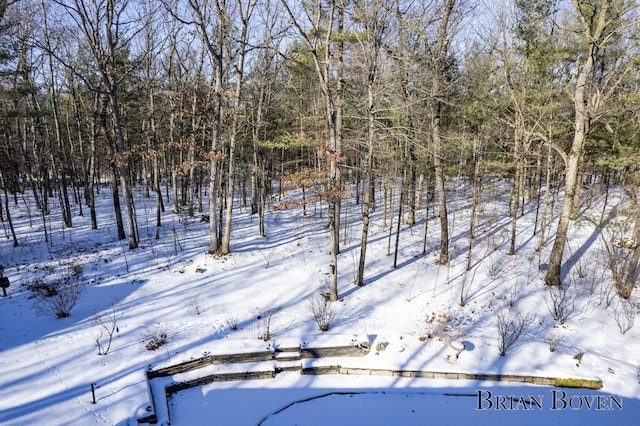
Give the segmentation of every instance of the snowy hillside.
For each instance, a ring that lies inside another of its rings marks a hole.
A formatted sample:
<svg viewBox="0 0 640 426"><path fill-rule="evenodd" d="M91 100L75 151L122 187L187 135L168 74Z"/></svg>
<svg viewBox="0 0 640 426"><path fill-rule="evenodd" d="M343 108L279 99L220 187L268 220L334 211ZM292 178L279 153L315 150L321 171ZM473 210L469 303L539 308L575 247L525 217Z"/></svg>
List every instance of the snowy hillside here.
<svg viewBox="0 0 640 426"><path fill-rule="evenodd" d="M602 390L562 389L575 406L551 408L554 388L495 382L348 376L304 376L287 372L270 381L214 384L180 393L172 401L174 425L214 424L280 424L425 424L426 416L440 424L516 422L520 424L570 424L635 423L640 413L640 327L633 325L640 297L636 286L629 306L618 300L603 263L600 231L589 218L601 216L586 210L571 226L563 301L557 302L541 279L550 243L537 252L538 237L533 235L534 210L518 218L516 255L507 256L511 222L506 216L506 201L498 193L483 204L470 271L466 272L469 210L467 193L456 194L451 215L452 256L450 266L437 266L437 218L429 217L427 252L423 255L424 211L420 211L415 226L401 225L397 268L392 269L395 227L379 208L373 217L364 287L352 286L359 256L360 206L349 200L343 202L341 251L338 264L340 301L334 304L335 316L327 333L319 331L310 305L328 287L328 234L321 204L309 207L307 217L298 208L270 210L267 214L267 238L258 237L257 222L244 207L236 207L230 256L218 257L208 255L208 224L196 217L164 213L160 240L155 239L153 199L136 198L141 247L133 252L117 239L108 189L98 194L99 230L91 231L88 217L74 217L74 227L66 230L57 217L46 218L50 243L45 243L42 219L26 196L11 210L20 245L14 248L9 238L0 239L0 263L11 283L7 297L0 298L0 425L134 425L139 412L150 403L144 372L151 366L176 362L189 356L225 348L235 350L282 341L300 341L315 336L368 335L373 346L367 356L349 361L358 367L601 379ZM57 319L46 296L33 296L56 283L77 283L81 294L67 317ZM542 407L527 411L490 408L484 389L494 395L542 395ZM521 326L521 336L499 355L499 324ZM601 410L584 402L596 395L614 402ZM451 358L451 342L463 342L464 347L457 360ZM165 337L166 341L155 350L145 348L151 340ZM275 411L301 399L311 399L280 412ZM560 307L565 321L552 319ZM267 332L272 336L268 343L258 339ZM618 202L611 196L608 209ZM112 342L106 353L112 325Z"/></svg>

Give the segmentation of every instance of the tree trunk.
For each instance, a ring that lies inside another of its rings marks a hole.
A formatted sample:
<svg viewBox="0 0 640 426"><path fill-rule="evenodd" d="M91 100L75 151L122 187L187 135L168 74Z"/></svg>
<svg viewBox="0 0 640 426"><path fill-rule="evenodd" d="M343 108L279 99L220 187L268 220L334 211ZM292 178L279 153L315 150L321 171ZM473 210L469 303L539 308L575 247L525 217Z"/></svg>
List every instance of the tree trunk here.
<svg viewBox="0 0 640 426"><path fill-rule="evenodd" d="M56 78L53 63L53 58L50 52L47 56L50 98L54 123L55 137L57 149L54 148L52 143L50 155L53 169L59 168L59 172L55 173L56 179L59 179L59 184L62 191L59 195L60 204L63 221L66 227L72 227L72 220L67 188L67 183L65 166L61 160L64 149L62 139L58 100L55 82ZM41 5L44 29L44 40L48 51L51 52L48 27L47 22L47 16L45 11L44 2Z"/></svg>
<svg viewBox="0 0 640 426"><path fill-rule="evenodd" d="M377 64L377 43L375 43L368 74L367 97L367 152L364 167L364 180L363 195L362 218L363 223L362 227L360 255L357 274L354 284L360 286L364 285L364 273L366 262L366 256L368 241L368 235L370 219L370 215L373 210L375 184L373 172L375 133L374 89L374 85L377 79L376 70L378 69ZM374 41L378 40L377 36L374 32Z"/></svg>
<svg viewBox="0 0 640 426"><path fill-rule="evenodd" d="M427 250L428 231L429 219L429 214L430 186L431 186L430 182L431 180L429 176L426 177L427 182L425 194L425 224L423 238L423 254L425 254Z"/></svg>
<svg viewBox="0 0 640 426"><path fill-rule="evenodd" d="M126 238L122 216L119 193L118 172L116 167L113 163L111 169L111 188L114 211L117 230L117 236L120 241Z"/></svg>
<svg viewBox="0 0 640 426"><path fill-rule="evenodd" d="M633 251L628 265L628 269L626 272L624 283L618 293L623 297L628 299L630 296L636 280L636 274L640 260L640 204L635 203L636 215L633 231L631 239L633 246ZM638 187L632 186L632 191L637 191Z"/></svg>
<svg viewBox="0 0 640 426"><path fill-rule="evenodd" d="M93 111L92 111L90 127L90 146L88 170L88 175L86 185L85 195L87 204L90 210L91 222L91 229L98 229L95 203L95 195L96 153L96 149L98 134L100 100L100 95L97 91L94 95Z"/></svg>
<svg viewBox="0 0 640 426"><path fill-rule="evenodd" d="M473 193L472 198L472 207L469 222L469 242L468 247L467 262L465 270L468 271L471 269L472 253L476 236L476 231L475 227L476 223L477 209L481 196L481 187L479 183L480 165L480 154L475 150L473 158L474 165L471 177L471 181Z"/></svg>
<svg viewBox="0 0 640 426"><path fill-rule="evenodd" d="M224 231L222 237L221 251L224 255L230 252L230 243L235 179L235 157L236 143L238 136L238 129L241 110L241 97L243 85L245 56L248 39L249 22L257 0L247 2L244 10L242 3L238 0L238 5L241 17L242 26L238 50L238 58L235 67L235 73L236 83L235 87L232 117L232 126L229 144L229 148L226 196L226 207Z"/></svg>
<svg viewBox="0 0 640 426"><path fill-rule="evenodd" d="M129 245L129 249L136 249L138 246L136 223L134 216L135 212L134 208L132 191L128 180L129 170L128 166L124 158L119 158L117 166L118 173L120 177L120 181L123 194L125 213ZM116 153L121 157L124 153L124 138L122 130L117 90L114 88L109 94L112 107L112 118L114 122L115 143Z"/></svg>
<svg viewBox="0 0 640 426"><path fill-rule="evenodd" d="M521 146L522 144L520 138L520 132L516 129L514 149L514 155L515 169L511 191L510 202L511 230L510 247L508 255L515 255L515 248L517 225L517 215L519 208L521 183L521 176L523 172L521 162L522 161L520 153Z"/></svg>
<svg viewBox="0 0 640 426"><path fill-rule="evenodd" d="M602 40L604 30L609 24L611 2L607 0L603 1L598 12L592 21L587 21L580 9L579 0L573 0L577 12L583 19L583 36L588 42L588 50L582 64L576 64L575 68L578 72L573 96L573 103L575 112L574 123L574 134L572 144L569 152L565 157L565 192L553 247L550 256L547 272L545 276L545 284L552 286L561 286L561 268L563 261L563 253L567 238L569 224L573 208L575 194L577 189L579 168L586 138L590 125L591 112L588 105L587 92L589 85L589 79L593 70L596 52L601 48L600 44Z"/></svg>
<svg viewBox="0 0 640 426"><path fill-rule="evenodd" d="M449 19L455 4L455 0L447 0L444 8L441 22L438 30L436 42L437 50L436 57L434 62L431 95L432 112L431 129L431 133L433 145L433 156L435 179L435 187L438 199L439 216L440 220L441 242L440 253L438 263L444 265L449 263L449 235L447 205L445 187L445 183L444 170L442 162L442 144L440 131L441 127L441 112L444 101L443 94L446 90L444 83L445 78L444 73L445 62L447 58L449 41L447 33L449 25Z"/></svg>
<svg viewBox="0 0 640 426"><path fill-rule="evenodd" d="M403 196L405 192L403 188L404 184L404 180L401 185L399 198L398 219L396 226L397 226L396 233L395 245L394 250L394 257L392 269L396 269L397 265L397 260L399 248L399 241L400 237L401 225L403 213L403 207L404 201Z"/></svg>
<svg viewBox="0 0 640 426"><path fill-rule="evenodd" d="M552 167L551 163L552 159L552 149L550 145L548 147L546 164L545 181L545 190L542 203L543 205L543 209L540 230L540 234L538 243L536 247L536 251L540 251L545 244L546 233L547 223L549 196L551 189L551 183Z"/></svg>
<svg viewBox="0 0 640 426"><path fill-rule="evenodd" d="M338 40L334 40L334 25L337 18L337 26L340 31L344 23L344 3L339 0L329 0L327 11L323 10L321 0L309 5L313 7L313 14L306 14L314 28L319 28L323 27L323 31L317 31L310 35L301 26L286 0L281 0L293 25L308 48L313 60L319 84L324 98L325 120L328 136L327 156L329 172L327 189L328 217L328 226L330 235L329 300L334 301L338 300L337 271L337 256L339 252L339 218L341 183L338 163L342 155L341 149L342 101L342 74L343 66L342 51L344 43L340 34ZM332 89L330 82L335 74L337 77L336 87ZM334 57L331 47L336 42L338 46L337 51ZM334 62L337 57L337 65L335 71L331 66ZM324 28L321 20L326 17L327 22Z"/></svg>
<svg viewBox="0 0 640 426"><path fill-rule="evenodd" d="M259 188L261 178L259 174L259 143L261 131L263 107L265 95L265 88L262 84L259 91L257 104L255 114L255 120L252 131L252 140L253 144L251 176L251 215L258 213L260 200Z"/></svg>
<svg viewBox="0 0 640 426"><path fill-rule="evenodd" d="M0 181L3 187L5 197L5 206L7 222L8 222L11 234L13 241L13 247L18 247L19 243L15 232L11 216L9 206L9 199L6 181L0 170Z"/></svg>

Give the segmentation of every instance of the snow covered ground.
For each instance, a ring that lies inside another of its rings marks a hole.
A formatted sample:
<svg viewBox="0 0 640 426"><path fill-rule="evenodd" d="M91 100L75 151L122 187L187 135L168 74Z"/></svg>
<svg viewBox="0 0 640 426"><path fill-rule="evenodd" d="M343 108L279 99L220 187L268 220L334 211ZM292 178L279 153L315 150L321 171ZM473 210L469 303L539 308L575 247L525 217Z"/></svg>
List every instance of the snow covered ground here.
<svg viewBox="0 0 640 426"><path fill-rule="evenodd" d="M419 212L416 226L402 226L397 268L392 269L395 224L390 238L390 216L384 226L382 208L377 209L372 227L364 287L352 286L359 253L359 205L345 200L339 271L340 302L329 335L368 335L374 346L368 356L340 362L368 368L468 372L601 379L604 387L599 391L575 390L504 383L332 375L307 377L293 372L280 373L275 379L209 385L180 392L171 399L173 425L227 424L234 425L344 424L495 424L504 423L533 424L634 424L640 414L640 329L637 325L622 335L619 324L625 320L600 259L598 230L588 219L574 222L567 251L570 313L563 325L553 319L551 298L541 279L550 244L536 252L537 237L533 237L534 207L518 220L516 255L507 257L509 232L504 197L491 196L479 217L479 237L472 259L473 270L465 274L467 253L469 194L461 193L455 196L451 215L452 259L450 267L436 265L438 236L436 218L430 216L426 256L423 252L424 212ZM320 334L311 314L310 300L328 286L328 234L319 204L304 217L300 208L267 212L267 239L257 236L257 219L240 206L235 211L231 254L222 258L208 255L208 224L195 217L164 213L160 240L155 240L153 200L140 197L136 200L141 247L131 252L125 242L117 241L109 190L103 188L98 196L99 230L91 231L89 217L74 216L74 227L65 229L55 214L47 221L50 243L45 243L42 220L29 198L20 196L12 214L21 246L14 248L9 238L0 239L0 262L11 282L7 298L0 298L0 425L134 425L137 413L149 404L145 372L149 366L172 363L190 354L243 346L243 342L258 342L265 329L265 315L270 315L271 342L298 341ZM87 286L68 318L57 319L40 304L27 287L38 282L51 283L69 277ZM527 320L522 337L500 357L496 323L501 314ZM97 338L105 345L106 331L96 319L108 325L114 311L118 323L108 355L98 355ZM541 406L517 404L511 411L497 402L540 395ZM456 364L448 361L452 339L466 343ZM166 333L166 344L152 352L144 347L151 337ZM560 390L573 406L562 407ZM640 296L635 288L631 299L637 304ZM378 342L385 343L385 351L375 350ZM95 405L90 385L95 384ZM460 307L461 293L467 303Z"/></svg>

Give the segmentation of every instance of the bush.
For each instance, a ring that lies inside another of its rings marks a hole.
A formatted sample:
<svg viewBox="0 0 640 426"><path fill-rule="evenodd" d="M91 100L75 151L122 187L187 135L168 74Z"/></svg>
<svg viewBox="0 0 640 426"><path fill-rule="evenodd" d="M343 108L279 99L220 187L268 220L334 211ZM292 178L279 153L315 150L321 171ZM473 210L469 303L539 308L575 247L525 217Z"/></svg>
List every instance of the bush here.
<svg viewBox="0 0 640 426"><path fill-rule="evenodd" d="M628 299L631 295L633 279L629 279L629 274L634 274L635 271L631 268L633 256L637 242L631 236L633 232L632 229L633 218L620 215L609 222L602 229L601 235L603 244L603 256L604 264L611 274L611 278L615 285L618 295L624 299Z"/></svg>
<svg viewBox="0 0 640 426"><path fill-rule="evenodd" d="M238 329L238 318L236 315L232 314L233 315L229 315L225 321L226 324L229 329L235 331Z"/></svg>
<svg viewBox="0 0 640 426"><path fill-rule="evenodd" d="M272 319L275 314L278 310L277 308L273 308L262 311L256 314L256 327L257 337L265 342L270 340L273 336L272 331Z"/></svg>
<svg viewBox="0 0 640 426"><path fill-rule="evenodd" d="M546 336L544 341L548 344L550 353L551 352L555 352L558 350L558 346L562 343L562 336L554 332L549 332Z"/></svg>
<svg viewBox="0 0 640 426"><path fill-rule="evenodd" d="M167 343L167 334L166 327L158 324L151 327L153 328L148 329L145 338L145 345L146 349L154 351Z"/></svg>
<svg viewBox="0 0 640 426"><path fill-rule="evenodd" d="M579 292L569 285L565 285L561 286L548 286L550 301L551 299L551 305L547 304L548 309L554 320L558 321L560 324L564 324L567 319L572 316L575 312L576 299L578 298Z"/></svg>
<svg viewBox="0 0 640 426"><path fill-rule="evenodd" d="M69 267L69 273L74 276L79 277L83 274L83 268L81 264L74 264Z"/></svg>
<svg viewBox="0 0 640 426"><path fill-rule="evenodd" d="M51 297L57 295L57 290L53 284L43 282L41 279L35 279L27 288L33 293L31 297L39 298L42 297Z"/></svg>
<svg viewBox="0 0 640 426"><path fill-rule="evenodd" d="M636 313L636 307L629 301L620 297L619 303L614 307L614 317L619 328L621 334L623 335L633 327Z"/></svg>
<svg viewBox="0 0 640 426"><path fill-rule="evenodd" d="M310 299L310 307L315 321L320 331L328 331L334 319L335 319L336 311L334 304L322 295L316 295Z"/></svg>
<svg viewBox="0 0 640 426"><path fill-rule="evenodd" d="M432 312L426 315L424 321L424 331L426 335L426 339L430 339L434 337L439 336L444 329L446 324L449 323L450 319L449 315L442 313L438 313Z"/></svg>
<svg viewBox="0 0 640 426"><path fill-rule="evenodd" d="M504 356L509 349L516 343L532 322L533 318L509 307L508 309L498 310L494 311L494 315L496 322L496 327L498 334L498 347L500 356Z"/></svg>
<svg viewBox="0 0 640 426"><path fill-rule="evenodd" d="M45 283L39 280L31 285L29 287L44 313L53 315L57 318L64 318L70 316L70 311L77 303L79 299L84 292L85 286L70 275L65 275L62 279L49 283Z"/></svg>

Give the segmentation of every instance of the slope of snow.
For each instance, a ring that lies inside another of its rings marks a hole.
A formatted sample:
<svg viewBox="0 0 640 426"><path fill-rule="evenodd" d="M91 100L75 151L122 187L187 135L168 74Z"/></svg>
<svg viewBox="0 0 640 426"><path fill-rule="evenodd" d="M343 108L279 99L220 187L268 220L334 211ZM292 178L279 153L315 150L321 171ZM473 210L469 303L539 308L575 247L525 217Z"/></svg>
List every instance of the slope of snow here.
<svg viewBox="0 0 640 426"><path fill-rule="evenodd" d="M328 334L339 336L369 335L373 345L369 356L340 362L370 368L534 375L601 379L602 391L567 390L567 395L622 397L623 409L530 410L477 410L477 391L487 389L495 395L544 395L545 404L551 401L553 389L500 383L350 376L304 376L284 372L271 381L224 383L183 391L172 399L173 425L210 424L212 417L221 424L296 424L353 424L354 420L375 424L422 424L425 416L437 418L440 424L513 422L602 424L604 419L626 424L634 423L640 411L640 331L637 325L622 335L616 319L617 299L611 294L606 272L600 263L598 229L586 219L573 224L567 254L573 311L562 325L550 316L551 299L542 279L550 244L535 252L538 236L533 237L534 208L518 219L516 255L506 256L510 232L504 201L494 195L483 206L471 271L466 272L469 195L461 194L451 204L452 265L437 266L437 218L429 217L427 252L423 254L424 213L419 211L417 225L401 227L397 268L392 268L395 227L383 226L382 207L375 213L367 256L366 286L352 286L359 254L360 206L345 200L339 270L340 301L335 303L336 317ZM43 221L26 195L11 211L21 246L13 248L10 238L0 239L0 262L11 282L8 298L0 298L0 425L136 424L136 414L150 403L144 374L149 366L167 365L205 353L248 351L266 343L259 339L268 323L273 345L324 337L313 320L309 300L328 288L328 234L319 204L304 217L300 208L267 212L267 238L257 236L257 222L238 201L233 224L232 254L222 257L208 256L208 224L195 217L164 212L160 240L155 240L153 200L139 197L136 202L141 243L135 252L117 239L109 191L103 187L98 197L99 230L91 231L89 217L74 216L74 227L66 230L57 216L47 217L48 244L44 240ZM67 318L57 319L42 309L27 287L39 279L46 283L61 278L75 265L81 266L80 280L87 288ZM528 319L523 335L503 356L499 356L495 312L507 312L510 305L514 316ZM102 330L95 317L108 321L113 306L118 317L110 354L99 356L96 341ZM150 336L166 332L167 344L152 352L144 347ZM452 339L466 344L455 365L447 360ZM328 394L277 412L292 402ZM432 331L425 324L425 318L434 318ZM378 342L384 343L385 351L375 350ZM637 287L631 299L638 304ZM95 384L95 405L90 385ZM553 339L557 350L548 350ZM465 307L458 303L464 293ZM444 396L453 393L473 396Z"/></svg>

